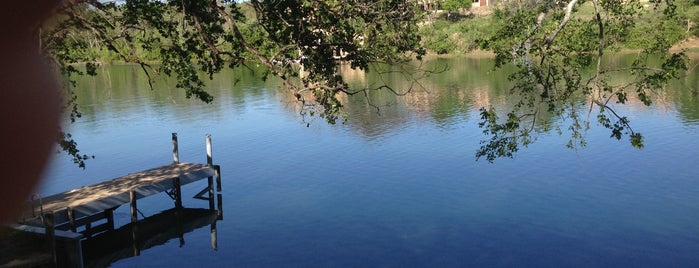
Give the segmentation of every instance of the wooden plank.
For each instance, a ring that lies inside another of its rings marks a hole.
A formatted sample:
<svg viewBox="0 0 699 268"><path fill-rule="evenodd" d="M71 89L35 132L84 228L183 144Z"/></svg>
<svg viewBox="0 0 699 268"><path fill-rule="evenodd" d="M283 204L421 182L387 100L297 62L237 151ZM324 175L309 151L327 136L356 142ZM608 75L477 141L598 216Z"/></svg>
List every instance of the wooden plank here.
<svg viewBox="0 0 699 268"><path fill-rule="evenodd" d="M204 164L182 163L174 163L136 173L88 186L83 187L55 195L42 198L44 212L55 212L55 224L61 224L68 221L67 207L72 208L75 219L95 214L105 210L114 208L126 203L130 202L130 193L133 191L138 199L156 194L166 190L174 188L173 178L179 178L181 186L205 178L216 175L215 167ZM31 211L25 211L23 219L32 219Z"/></svg>

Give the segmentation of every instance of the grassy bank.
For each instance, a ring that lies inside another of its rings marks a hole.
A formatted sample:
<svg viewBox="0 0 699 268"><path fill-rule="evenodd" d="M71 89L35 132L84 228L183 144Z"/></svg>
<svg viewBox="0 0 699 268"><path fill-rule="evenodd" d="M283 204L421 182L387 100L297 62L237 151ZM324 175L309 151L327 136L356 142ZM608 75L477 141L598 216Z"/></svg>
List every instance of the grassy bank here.
<svg viewBox="0 0 699 268"><path fill-rule="evenodd" d="M472 10L463 10L459 13L433 12L427 15L425 22L421 25L420 34L423 38L423 44L431 54L470 54L474 52L481 54L478 50L481 46L482 41L486 40L507 22L505 18L498 18L494 10L480 11ZM633 27L622 42L624 46L616 49L629 50L636 50L657 41L651 33L660 31L668 43L673 44L677 47L687 48L689 52L699 51L699 47L691 47L697 42L688 42L699 36L699 0L681 0L677 2L679 16L671 20L666 20L661 29L652 27L650 21L658 20L660 15L654 10L649 8L635 19ZM576 17L584 19L591 19L594 15L594 9L590 2L579 7L576 11Z"/></svg>

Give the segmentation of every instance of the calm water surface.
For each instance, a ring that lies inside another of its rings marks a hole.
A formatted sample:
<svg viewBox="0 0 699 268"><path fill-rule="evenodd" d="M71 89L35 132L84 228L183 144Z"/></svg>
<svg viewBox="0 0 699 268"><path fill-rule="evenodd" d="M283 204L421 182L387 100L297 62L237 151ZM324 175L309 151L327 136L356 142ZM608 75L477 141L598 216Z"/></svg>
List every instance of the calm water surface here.
<svg viewBox="0 0 699 268"><path fill-rule="evenodd" d="M208 86L217 99L210 105L187 99L169 81L156 80L156 90L149 90L143 74L134 66L112 66L104 69L101 76L80 81L79 98L84 117L69 127L84 153L96 155L83 172L62 155L56 156L39 191L45 196L172 162L170 133L179 132L181 161L205 162L204 134L213 134L214 162L222 166L224 219L217 224L218 250L212 250L210 228L200 228L184 235L184 246L176 239L141 252L141 256L119 260L113 267L193 266L222 267L514 267L699 267L699 76L695 70L668 89L652 109L636 105L623 110L646 137L646 148L636 151L627 142L610 139L608 131L595 126L586 134L588 147L576 150L566 149L567 136L553 133L540 136L537 142L518 153L515 159L498 159L493 165L473 157L483 137L478 126L478 109L484 105L507 106L506 78L491 71L491 60L451 59L435 61L453 67L425 82L426 89L401 98L386 92L371 94L370 100L381 108L377 112L361 97L344 99L350 116L348 122L331 126L318 119L300 117L290 94L279 89L277 81L262 81L249 70L233 70L215 78ZM173 202L163 193L138 202L145 217L171 207ZM358 86L375 84L375 77L351 71L350 84ZM184 186L184 197L192 196L206 185L204 181ZM128 207L121 207L115 214L118 225L129 222ZM185 207L208 207L205 201L184 198Z"/></svg>

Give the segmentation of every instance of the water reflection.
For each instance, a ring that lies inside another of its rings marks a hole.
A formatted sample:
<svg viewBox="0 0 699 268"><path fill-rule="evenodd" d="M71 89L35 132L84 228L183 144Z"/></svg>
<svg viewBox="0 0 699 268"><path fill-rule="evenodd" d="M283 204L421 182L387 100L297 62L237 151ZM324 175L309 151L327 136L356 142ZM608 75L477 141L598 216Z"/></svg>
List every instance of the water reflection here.
<svg viewBox="0 0 699 268"><path fill-rule="evenodd" d="M194 137L210 132L215 137L222 168L233 171L234 176L226 176L225 194L236 200L226 203L226 215L233 215L236 220L201 228L185 237L188 248L172 255L172 247L177 247L179 236L171 236L170 244L142 252L142 257L123 260L112 265L119 267L153 266L276 267L390 266L461 267L517 266L690 266L697 263L698 197L696 169L697 127L697 69L665 90L661 109L631 105L631 117L647 135L647 147L640 151L616 144L605 131L591 131L587 150L567 151L561 138L551 134L527 149L519 157L490 164L472 161L482 135L477 126L477 109L482 106L508 107L510 100L506 75L492 72L490 59L437 59L428 64L446 63L451 69L424 81L424 90L400 97L381 90L368 95L378 112L359 95L343 99L351 118L345 123L330 127L317 120L308 128L303 124L292 96L273 79L263 81L250 69L227 71L211 80L209 89L217 98L211 105L185 99L181 91L170 87L167 81L157 83L154 91L148 89L139 71L131 72L129 66L108 67L112 78L119 72L140 87L137 100L124 88L102 89L104 77L93 78L94 89L82 89L89 97L81 105L96 106L84 116L98 119L73 125L85 152L98 156L81 172L66 159L47 174L46 193L65 191L104 178L114 177L171 161L169 134L175 131ZM187 161L205 160L199 140L180 144ZM358 87L378 83L375 73L354 72L349 82ZM402 77L394 76L391 83L406 83ZM211 244L219 246L214 253Z"/></svg>
<svg viewBox="0 0 699 268"><path fill-rule="evenodd" d="M173 239L178 239L180 247L184 247L186 242L184 235L200 228L210 226L211 234L211 244L213 250L218 250L217 233L217 221L222 219L218 211L205 209L185 208L181 209L171 209L144 219L135 224L128 224L115 230L103 233L87 239L82 242L84 263L86 267L106 267L119 260L139 256L143 251L156 246L164 244Z"/></svg>
<svg viewBox="0 0 699 268"><path fill-rule="evenodd" d="M699 68L696 68L696 63L695 66L687 76L684 81L677 82L671 85L680 89L674 96L674 102L681 117L685 124L699 124Z"/></svg>
<svg viewBox="0 0 699 268"><path fill-rule="evenodd" d="M484 58L438 58L427 63L426 68L439 69L444 66L449 67L447 71L435 74L421 82L423 87L414 87L411 93L404 96L398 96L386 90L372 91L367 95L339 96L350 117L346 124L348 129L370 140L380 137L392 129L398 128L411 121L428 121L439 127L448 128L477 114L477 108L492 106L499 108L508 108L517 96L509 96L508 91L510 85L507 80L508 70L494 72L492 59ZM243 68L225 71L209 82L208 89L217 99L211 104L204 104L199 101L185 98L183 90L175 89L171 80L156 77L155 88L151 90L143 73L136 66L109 66L101 69L102 76L80 79L77 91L80 108L86 122L97 122L96 116L114 114L138 116L157 116L162 113L168 113L184 120L191 120L192 114L203 113L215 117L233 114L243 114L250 111L249 107L260 107L259 102L275 99L294 117L298 116L299 108L292 94L281 88L278 80L273 78L264 80L259 77L265 72L261 67ZM689 71L684 80L674 82L658 95L664 99L654 103L678 111L685 124L696 124L699 118L699 71L695 68ZM385 82L398 90L411 87L411 82L398 73L381 74L377 72L367 73L344 66L340 69L351 88L373 87ZM616 57L608 60L609 64L626 61L625 57ZM540 123L556 120L545 114ZM640 103L631 103L632 109L644 109Z"/></svg>
<svg viewBox="0 0 699 268"><path fill-rule="evenodd" d="M427 64L433 67L449 66L449 70L443 73L438 73L423 81L423 88L405 96L398 96L386 91L370 92L368 96L353 96L342 99L350 115L349 128L369 140L382 136L394 129L401 129L406 122L413 124L426 121L440 128L448 129L462 122L469 121L469 117L479 117L478 108L493 106L499 111L509 111L521 96L507 94L510 87L508 80L509 68L493 71L493 61L489 59L459 58L435 59ZM696 124L699 105L697 97L697 69L688 71L684 80L674 81L663 91L655 93L654 109L679 113L685 124ZM408 81L397 75L388 77L375 73L370 73L360 81L349 80L351 85L384 82L396 88L406 88L410 86ZM556 122L568 120L543 109L537 113L535 129L545 132L555 129ZM617 108L630 114L649 108L630 95L628 105ZM630 55L605 59L609 65L620 64L633 59ZM627 83L632 77L627 74L618 74L613 80L617 83ZM585 101L581 99L579 109L586 109Z"/></svg>

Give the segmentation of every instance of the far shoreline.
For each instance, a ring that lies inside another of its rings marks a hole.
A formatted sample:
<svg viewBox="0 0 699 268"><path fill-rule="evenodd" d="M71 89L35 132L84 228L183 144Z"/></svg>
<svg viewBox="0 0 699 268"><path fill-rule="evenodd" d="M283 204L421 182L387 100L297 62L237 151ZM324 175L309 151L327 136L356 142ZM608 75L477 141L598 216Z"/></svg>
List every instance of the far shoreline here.
<svg viewBox="0 0 699 268"><path fill-rule="evenodd" d="M441 54L429 51L422 57L424 60L428 60L444 58L448 58L461 57L477 59L486 59L495 57L495 53L489 50L475 49L465 53L453 52ZM699 38L693 37L682 41L672 46L668 51L670 53L677 53L684 49L687 56L692 60L699 60ZM642 49L622 49L618 50L609 50L605 51L605 54L609 54L613 53L618 54L632 54L641 53ZM96 60L94 63L98 65L139 65L136 63L125 62L119 61L106 61ZM78 62L70 65L79 66L83 66L88 62ZM149 64L157 65L159 62L149 61L145 64Z"/></svg>
<svg viewBox="0 0 699 268"><path fill-rule="evenodd" d="M432 52L428 52L423 58L428 60L435 59L444 58L461 57L481 59L482 58L491 58L495 57L495 53L488 50L475 49L471 51L463 53L455 53L455 52L440 54ZM676 53L685 50L686 55L693 60L699 60L699 38L694 37L686 39L672 46L668 51L670 53ZM640 53L644 50L638 49L622 49L618 50L609 50L605 51L605 54L615 53L616 54L635 54Z"/></svg>

